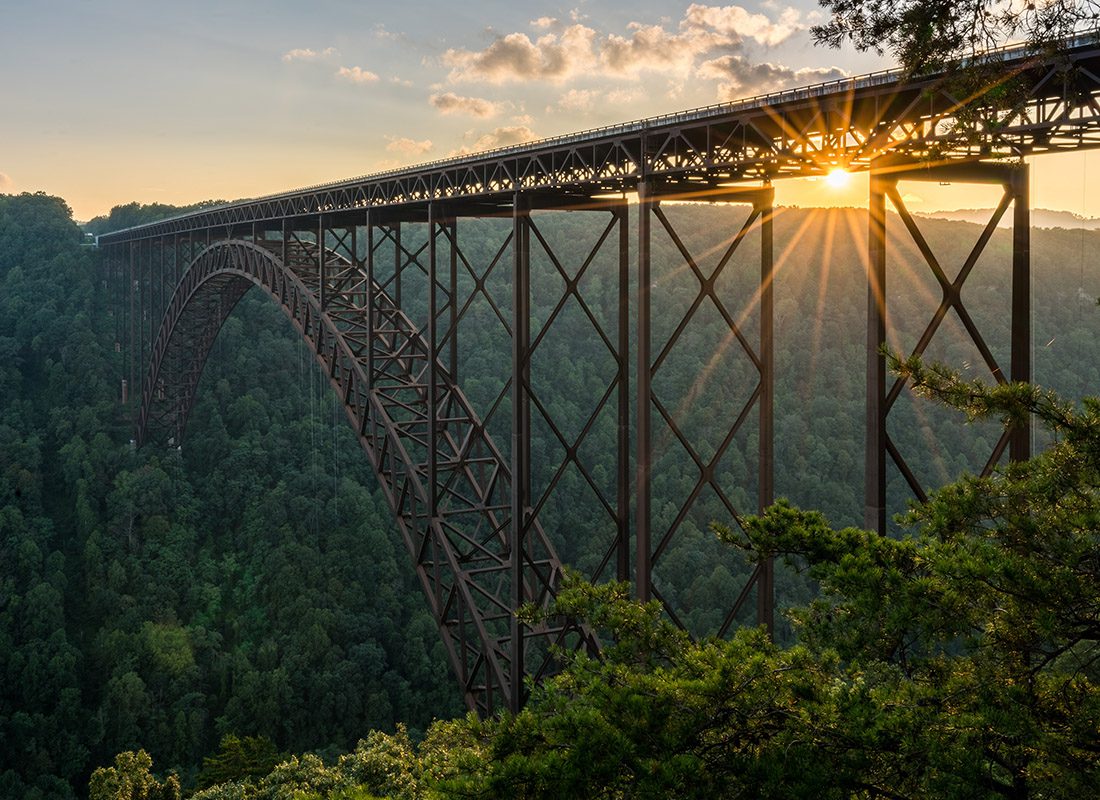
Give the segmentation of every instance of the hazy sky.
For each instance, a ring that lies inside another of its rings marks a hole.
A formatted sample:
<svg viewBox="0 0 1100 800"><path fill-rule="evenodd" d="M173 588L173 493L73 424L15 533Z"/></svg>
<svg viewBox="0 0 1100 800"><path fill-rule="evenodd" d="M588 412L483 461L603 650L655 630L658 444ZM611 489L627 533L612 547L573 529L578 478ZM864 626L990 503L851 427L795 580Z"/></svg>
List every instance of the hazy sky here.
<svg viewBox="0 0 1100 800"><path fill-rule="evenodd" d="M636 2L452 2L256 1L0 0L3 45L0 54L0 193L43 190L66 198L81 220L128 201L180 203L254 196L470 151L583 129L891 66L887 58L812 47L807 29L820 15L813 2L748 2L744 5ZM1094 169L1084 156L1047 157L1034 184L1033 205L1100 215L1100 198L1089 200L1087 182ZM778 203L862 204L867 189L861 180L841 192L816 182L787 181L776 184ZM982 203L984 196L959 187L920 186L909 193L914 209L957 208Z"/></svg>

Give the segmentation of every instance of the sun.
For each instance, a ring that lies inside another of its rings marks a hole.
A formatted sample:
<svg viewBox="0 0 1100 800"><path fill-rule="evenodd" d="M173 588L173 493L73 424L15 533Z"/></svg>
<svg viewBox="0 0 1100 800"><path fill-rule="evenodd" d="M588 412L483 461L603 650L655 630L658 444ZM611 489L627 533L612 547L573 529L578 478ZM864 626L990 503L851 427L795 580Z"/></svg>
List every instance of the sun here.
<svg viewBox="0 0 1100 800"><path fill-rule="evenodd" d="M835 189L842 189L848 185L851 175L848 171L840 167L833 167L825 177L825 181L830 188Z"/></svg>

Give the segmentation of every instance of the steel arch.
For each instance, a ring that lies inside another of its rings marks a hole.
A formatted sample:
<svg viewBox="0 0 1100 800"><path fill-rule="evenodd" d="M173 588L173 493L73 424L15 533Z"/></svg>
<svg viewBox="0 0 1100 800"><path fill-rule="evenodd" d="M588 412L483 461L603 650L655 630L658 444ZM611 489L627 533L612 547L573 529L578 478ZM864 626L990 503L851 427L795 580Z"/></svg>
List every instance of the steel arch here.
<svg viewBox="0 0 1100 800"><path fill-rule="evenodd" d="M509 545L511 476L506 462L443 364L428 357L431 350L415 326L356 262L310 241L281 239L273 241L222 240L204 247L183 272L166 308L153 346L139 414L138 441L180 442L205 363L222 324L247 290L257 285L276 302L311 348L339 396L390 504L469 707L484 714L515 704L517 676L512 675L513 571L517 559L523 566L520 593L526 602L545 607L553 598L562 574L561 563L541 528L535 525L518 554ZM550 669L551 646L599 648L593 633L566 620L527 628L520 655L524 674L539 675ZM434 374L436 407L445 409L435 441L444 451L428 445L427 427L434 414L428 401L429 373ZM321 281L325 264L359 276L339 290ZM427 485L433 470L439 474L437 487Z"/></svg>

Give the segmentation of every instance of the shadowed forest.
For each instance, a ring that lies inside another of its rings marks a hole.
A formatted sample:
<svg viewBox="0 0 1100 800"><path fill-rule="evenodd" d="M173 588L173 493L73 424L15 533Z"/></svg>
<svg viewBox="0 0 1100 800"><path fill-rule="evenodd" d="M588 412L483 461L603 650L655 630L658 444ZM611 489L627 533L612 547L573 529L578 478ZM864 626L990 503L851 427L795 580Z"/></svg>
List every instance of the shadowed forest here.
<svg viewBox="0 0 1100 800"><path fill-rule="evenodd" d="M633 756L579 723L551 734L524 716L496 727L462 717L461 697L382 494L325 378L278 308L256 290L245 296L214 344L182 448L132 447L133 408L119 403L123 362L100 259L61 199L38 194L0 198L0 798L88 797L89 777L95 798L204 798L428 796L437 789L478 796L555 796L544 782L576 765L567 760L538 762L539 746L587 734L629 765ZM821 510L834 526L862 523L866 211L784 208L776 213L776 493L798 507ZM614 498L615 406L596 407L615 376L614 357L593 327L615 330L617 258L610 248L583 266L608 221L595 212L535 214L547 247L532 255L533 337L540 337L531 370L541 409L532 426L535 496L547 495L541 519L564 561L597 580L615 528L599 497ZM720 451L715 483L682 510L699 477L690 453L655 413L654 531L674 533L655 564L656 582L672 613L702 642L715 631L752 570L751 553L722 540L741 536L728 507L755 514L757 425L753 415L726 447L725 434L754 391L756 375L714 302L705 298L655 375L654 392L704 461ZM1034 379L1070 400L1096 393L1100 384L1099 231L1053 228L1032 231ZM460 244L474 271L461 278L459 297L472 299L460 329L459 382L506 454L510 414L507 395L510 258L484 276L503 240L498 223L459 221ZM891 416L890 431L916 476L930 489L982 469L1001 430L998 417L968 423L965 414L905 392ZM628 605L621 594L576 586L573 609L622 636L610 667L701 657L660 616ZM934 313L941 291L895 217L890 218L889 304L896 352L907 354ZM967 284L962 297L997 362L1007 370L1010 233L998 230ZM659 353L698 294L699 282L665 232L654 227L654 352ZM714 206L670 205L665 213L706 275L719 264L747 212ZM752 232L715 279L716 292L754 343L758 233ZM804 639L784 618L772 646L746 630L699 673L766 657L804 664L814 652L779 647ZM972 379L991 375L952 311L925 354ZM952 278L981 231L974 223L922 218L920 228ZM666 782L635 794L618 787L616 775L587 776L581 796L660 796L691 770L669 739ZM780 607L806 606L837 574L783 567L776 582ZM178 210L133 204L87 226L97 233L153 220ZM1096 715L1066 722L1077 737L1065 752L1087 764ZM601 667L574 662L573 686L619 686ZM729 796L861 796L855 778L839 795L806 783L798 792ZM911 494L896 469L890 476L891 513L903 513ZM1011 783L1016 763L1007 743L989 781ZM413 272L405 285L412 318L423 308L423 283ZM574 441L595 414L572 465L552 426ZM827 680L772 692L816 698ZM822 766L788 744L788 757L811 775ZM576 280L585 306L570 296L555 315L567 278ZM865 770L818 743L840 772ZM965 649L962 634L937 650L934 657ZM833 642L838 663L858 661ZM1050 432L1037 431L1037 450L1052 441ZM543 704L570 695L557 685Z"/></svg>

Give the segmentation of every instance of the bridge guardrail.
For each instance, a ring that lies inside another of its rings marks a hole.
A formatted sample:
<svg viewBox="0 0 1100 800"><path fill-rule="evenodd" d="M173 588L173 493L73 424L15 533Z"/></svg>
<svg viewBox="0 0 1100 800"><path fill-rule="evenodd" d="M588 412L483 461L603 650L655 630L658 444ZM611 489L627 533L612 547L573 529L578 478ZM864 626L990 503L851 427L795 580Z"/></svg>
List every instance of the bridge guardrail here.
<svg viewBox="0 0 1100 800"><path fill-rule="evenodd" d="M766 93L724 103L717 103L606 126L597 127L469 154L444 158L334 181L324 182L281 192L242 199L163 219L156 222L110 232L114 235L139 230L148 226L180 220L199 214L231 209L282 198L292 198L320 191L340 189L364 183L385 181L425 172L468 164L474 166L482 162L559 146L591 141L618 135L628 135L679 123L699 120L719 115L751 110L848 91L887 85L907 76L902 68L891 68L795 88ZM1028 45L1015 42L962 60L960 67L973 61L994 60L1005 62L1033 54ZM1100 38L1100 27L1069 37L1058 49L1069 51L1096 44ZM932 81L945 73L932 73L922 78Z"/></svg>

